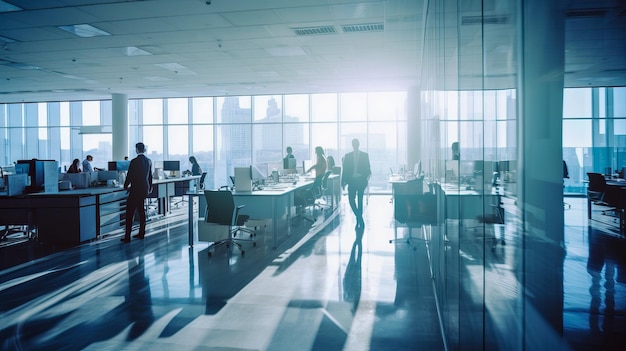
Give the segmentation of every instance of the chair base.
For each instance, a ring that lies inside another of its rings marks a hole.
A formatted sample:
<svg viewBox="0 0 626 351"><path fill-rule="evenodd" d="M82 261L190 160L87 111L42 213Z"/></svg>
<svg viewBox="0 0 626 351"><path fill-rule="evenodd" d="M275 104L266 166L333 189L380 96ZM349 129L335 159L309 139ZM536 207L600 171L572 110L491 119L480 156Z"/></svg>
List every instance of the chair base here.
<svg viewBox="0 0 626 351"><path fill-rule="evenodd" d="M241 227L233 230L229 233L229 238L215 242L214 242L208 246L208 256L211 258L212 254L211 250L219 246L224 245L229 249L232 245L236 247L240 250L242 256L245 256L245 251L242 245L237 241L252 241L254 247L256 247L256 232L250 229ZM236 235L240 233L248 233L251 239L242 239Z"/></svg>

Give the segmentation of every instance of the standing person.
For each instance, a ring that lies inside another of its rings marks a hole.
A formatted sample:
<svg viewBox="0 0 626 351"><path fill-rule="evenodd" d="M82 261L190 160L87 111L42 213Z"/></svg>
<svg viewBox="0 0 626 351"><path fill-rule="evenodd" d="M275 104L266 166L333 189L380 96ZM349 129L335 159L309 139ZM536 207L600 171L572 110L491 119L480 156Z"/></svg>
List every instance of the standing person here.
<svg viewBox="0 0 626 351"><path fill-rule="evenodd" d="M191 156L190 155L189 160L192 165L191 174L194 176L203 174L201 168L196 159L195 156Z"/></svg>
<svg viewBox="0 0 626 351"><path fill-rule="evenodd" d="M357 222L356 227L360 228L364 227L363 215L363 200L364 192L368 184L371 173L369 158L368 154L359 150L360 143L357 138L352 140L353 151L344 156L341 182L343 187L348 186L348 197L350 206L356 217Z"/></svg>
<svg viewBox="0 0 626 351"><path fill-rule="evenodd" d="M80 160L78 159L74 159L72 164L67 171L67 173L81 173L81 168L79 167L80 163Z"/></svg>
<svg viewBox="0 0 626 351"><path fill-rule="evenodd" d="M133 237L140 239L144 239L145 235L146 219L146 214L144 206L145 199L152 190L152 161L144 155L146 150L144 143L140 142L136 144L137 157L131 160L126 179L124 183L124 189L128 190L128 195L125 219L125 236L120 240L125 243L131 242L130 235L135 212L136 210L139 214L140 224L139 233Z"/></svg>
<svg viewBox="0 0 626 351"><path fill-rule="evenodd" d="M315 178L312 187L314 194L318 194L321 186L321 182L324 175L327 169L327 160L326 160L323 148L320 146L315 147L316 159L316 163L305 172L308 173L315 169Z"/></svg>

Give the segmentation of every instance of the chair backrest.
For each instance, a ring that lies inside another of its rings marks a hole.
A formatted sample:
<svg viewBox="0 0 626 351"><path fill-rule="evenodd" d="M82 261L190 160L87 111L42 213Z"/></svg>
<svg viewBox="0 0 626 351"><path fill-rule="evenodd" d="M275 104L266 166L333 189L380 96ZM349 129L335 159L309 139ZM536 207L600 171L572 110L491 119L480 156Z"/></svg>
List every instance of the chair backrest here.
<svg viewBox="0 0 626 351"><path fill-rule="evenodd" d="M226 190L205 190L204 193L207 204L207 210L206 221L212 223L223 225L232 225L233 223L235 212L235 206L233 196L231 192Z"/></svg>
<svg viewBox="0 0 626 351"><path fill-rule="evenodd" d="M589 191L600 192L605 192L606 188L606 181L603 174L598 173L594 173L588 172L587 175L588 175L589 183L588 189Z"/></svg>
<svg viewBox="0 0 626 351"><path fill-rule="evenodd" d="M203 172L201 175L199 182L200 188L203 189L204 189L204 183L207 173L208 172Z"/></svg>

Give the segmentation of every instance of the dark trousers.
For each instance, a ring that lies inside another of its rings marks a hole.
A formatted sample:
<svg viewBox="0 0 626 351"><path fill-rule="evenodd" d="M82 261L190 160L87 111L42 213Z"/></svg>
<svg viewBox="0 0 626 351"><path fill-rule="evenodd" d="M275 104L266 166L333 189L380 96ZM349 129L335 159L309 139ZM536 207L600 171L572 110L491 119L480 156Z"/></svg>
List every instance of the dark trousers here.
<svg viewBox="0 0 626 351"><path fill-rule="evenodd" d="M364 192L368 184L366 179L353 178L348 184L348 198L350 206L357 219L362 219L363 207L363 200Z"/></svg>
<svg viewBox="0 0 626 351"><path fill-rule="evenodd" d="M138 195L133 195L131 191L128 197L126 206L125 223L125 238L129 239L132 227L135 211L137 211L139 215L140 224L139 233L141 236L145 235L146 219L146 214L144 205L145 197Z"/></svg>

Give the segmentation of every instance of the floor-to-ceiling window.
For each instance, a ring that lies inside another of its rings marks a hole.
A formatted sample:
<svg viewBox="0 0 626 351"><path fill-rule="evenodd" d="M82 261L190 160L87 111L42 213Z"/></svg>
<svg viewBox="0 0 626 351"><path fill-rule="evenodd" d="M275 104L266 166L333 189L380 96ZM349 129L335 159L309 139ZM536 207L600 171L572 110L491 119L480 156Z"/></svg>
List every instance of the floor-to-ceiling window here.
<svg viewBox="0 0 626 351"><path fill-rule="evenodd" d="M566 163L569 177L564 180L565 194L585 194L585 182L588 172L602 173L608 175L617 175L626 165L626 115L626 87L601 87L599 88L576 88L564 89L563 124L563 158Z"/></svg>
<svg viewBox="0 0 626 351"><path fill-rule="evenodd" d="M363 150L370 152L373 171L369 192L391 192L388 180L389 170L406 166L406 97L406 92L361 92L357 93L334 93L147 99L129 99L129 157L134 157L132 146L140 140L147 145L147 153L157 168L162 167L165 160L180 161L181 170L190 169L188 157L193 154L207 175L205 184L210 187L226 185L234 167L255 164L268 175L274 168L281 168L286 146L292 147L300 169L310 167L314 158L313 151L316 146L322 146L327 156L333 156L339 165L344 154L351 151L351 139L359 137ZM6 166L19 159L37 158L58 160L62 169L75 158L84 158L88 153L94 156L94 167L106 168L112 154L111 141L111 100L21 104L0 104L0 138L5 156L1 163Z"/></svg>

